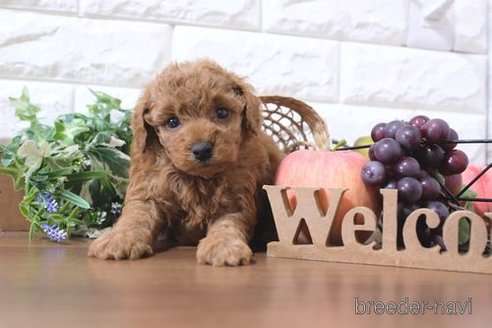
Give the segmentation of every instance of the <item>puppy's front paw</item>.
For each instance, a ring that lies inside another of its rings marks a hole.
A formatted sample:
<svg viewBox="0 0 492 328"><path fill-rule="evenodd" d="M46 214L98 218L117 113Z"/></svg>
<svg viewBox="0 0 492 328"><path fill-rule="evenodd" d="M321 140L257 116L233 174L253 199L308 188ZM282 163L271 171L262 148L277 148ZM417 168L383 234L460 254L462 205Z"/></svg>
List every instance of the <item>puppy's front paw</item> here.
<svg viewBox="0 0 492 328"><path fill-rule="evenodd" d="M100 259L111 259L118 260L129 259L133 260L152 255L153 253L152 247L147 243L138 238L135 233L129 233L124 230L116 228L111 229L113 230L107 232L102 235L91 244L89 248L88 255L90 257L96 257Z"/></svg>
<svg viewBox="0 0 492 328"><path fill-rule="evenodd" d="M242 240L234 238L223 238L210 236L201 240L198 246L197 253L197 261L201 264L210 264L214 266L223 266L227 265L232 266L245 265L250 263L252 255L252 252L248 245Z"/></svg>

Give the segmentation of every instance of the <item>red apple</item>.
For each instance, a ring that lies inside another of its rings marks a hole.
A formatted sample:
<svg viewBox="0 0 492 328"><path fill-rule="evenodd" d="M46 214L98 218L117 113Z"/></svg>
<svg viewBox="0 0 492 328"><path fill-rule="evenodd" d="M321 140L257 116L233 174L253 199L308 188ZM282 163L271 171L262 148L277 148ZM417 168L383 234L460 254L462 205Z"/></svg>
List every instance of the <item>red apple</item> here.
<svg viewBox="0 0 492 328"><path fill-rule="evenodd" d="M492 198L492 169L490 169L485 173L469 188L477 193L476 198ZM463 185L466 185L478 175L484 168L483 166L472 165L468 165L467 169L462 173ZM488 202L473 202L474 211L478 214L482 216L486 212L492 212L492 203Z"/></svg>
<svg viewBox="0 0 492 328"><path fill-rule="evenodd" d="M327 211L330 201L326 188L341 188L348 189L343 196L332 226L328 242L333 245L341 245L341 225L344 215L352 208L358 206L365 206L379 214L380 205L377 190L366 185L361 178L361 169L368 159L361 154L349 151L326 151L298 150L285 157L278 168L275 183L282 186L297 187L312 187L321 188L320 199L322 210ZM287 191L291 207L294 209L297 203L296 197L292 191ZM359 234L361 239L367 239L370 234Z"/></svg>

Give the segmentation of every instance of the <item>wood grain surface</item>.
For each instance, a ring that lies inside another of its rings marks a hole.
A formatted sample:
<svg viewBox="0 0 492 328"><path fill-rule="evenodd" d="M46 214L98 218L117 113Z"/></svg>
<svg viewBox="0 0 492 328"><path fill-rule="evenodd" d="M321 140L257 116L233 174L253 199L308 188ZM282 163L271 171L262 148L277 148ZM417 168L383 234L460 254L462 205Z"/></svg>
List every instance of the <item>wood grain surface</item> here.
<svg viewBox="0 0 492 328"><path fill-rule="evenodd" d="M86 257L88 242L83 239L57 244L44 239L36 239L29 244L25 233L2 233L0 237L0 327L304 327L461 327L492 327L492 275L432 271L286 259L268 258L263 254L255 254L255 264L236 268L226 267L217 268L195 264L195 248L176 248L160 252L150 258L128 262L102 261ZM465 302L471 299L471 314L443 314L428 310L423 314L356 314L355 299L361 302L425 302Z"/></svg>

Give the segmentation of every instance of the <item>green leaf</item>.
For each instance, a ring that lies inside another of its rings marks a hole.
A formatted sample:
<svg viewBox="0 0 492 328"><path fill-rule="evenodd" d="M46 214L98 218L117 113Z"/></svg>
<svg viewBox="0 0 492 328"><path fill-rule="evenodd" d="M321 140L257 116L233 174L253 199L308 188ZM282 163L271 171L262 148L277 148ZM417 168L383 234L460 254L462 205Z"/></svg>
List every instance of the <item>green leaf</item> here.
<svg viewBox="0 0 492 328"><path fill-rule="evenodd" d="M17 168L9 167L0 167L0 174L5 174L11 176L13 180L15 190L19 190L23 188L25 183L24 176L24 169L23 169L16 167Z"/></svg>
<svg viewBox="0 0 492 328"><path fill-rule="evenodd" d="M35 230L39 228L38 227L37 223L33 222L31 222L29 232L28 238L30 242L34 236Z"/></svg>
<svg viewBox="0 0 492 328"><path fill-rule="evenodd" d="M106 208L110 206L111 202L116 196L116 190L108 179L102 179L98 180L92 180L89 186L90 198L92 199L94 207L102 208Z"/></svg>
<svg viewBox="0 0 492 328"><path fill-rule="evenodd" d="M347 145L347 141L345 139L341 139L343 140L338 141L336 145L334 145L334 147L330 150L336 150L341 147L343 147Z"/></svg>
<svg viewBox="0 0 492 328"><path fill-rule="evenodd" d="M6 145L0 145L1 147L0 154L1 152L2 162L2 166L6 167L11 165L14 161L15 160L17 151L22 141L22 136L18 135L11 139L11 140L9 144L5 146Z"/></svg>
<svg viewBox="0 0 492 328"><path fill-rule="evenodd" d="M16 178L23 175L23 170L17 169L19 168L5 167L0 167L0 174L3 174L8 175L15 179Z"/></svg>
<svg viewBox="0 0 492 328"><path fill-rule="evenodd" d="M0 153L8 153L9 151L9 149L3 145L1 143L0 146Z"/></svg>
<svg viewBox="0 0 492 328"><path fill-rule="evenodd" d="M66 138L65 128L65 124L59 120L57 120L54 122L55 128L55 132L53 136L54 139L57 140L64 141Z"/></svg>
<svg viewBox="0 0 492 328"><path fill-rule="evenodd" d="M32 125L32 123L37 122L37 115L40 111L40 107L33 105L30 101L29 94L27 89L28 88L24 87L21 94L20 98L9 98L12 105L14 105L16 112L16 116L21 120L26 121L30 121Z"/></svg>
<svg viewBox="0 0 492 328"><path fill-rule="evenodd" d="M34 200L37 199L38 192L33 188L31 188L31 189L20 203L19 206L20 211L23 216L29 220L32 219L31 216L31 209L32 205L40 204L38 203L33 204Z"/></svg>
<svg viewBox="0 0 492 328"><path fill-rule="evenodd" d="M464 218L459 221L458 232L458 242L460 245L468 242L470 238L470 231L471 227L470 220L466 218ZM476 192L470 189L468 189L461 197L473 199L476 198L477 194ZM464 205L464 209L469 211L474 212L473 206L473 202L471 201L466 201Z"/></svg>
<svg viewBox="0 0 492 328"><path fill-rule="evenodd" d="M468 198L472 199L476 198L477 194L478 193L471 189L468 189L460 196L464 198ZM472 208L471 204L470 205L470 209ZM471 203L471 202L467 202L467 203Z"/></svg>
<svg viewBox="0 0 492 328"><path fill-rule="evenodd" d="M92 140L89 145L89 147L96 147L103 146L111 148L122 147L125 143L126 142L114 136L110 133L106 132L100 132L96 134L96 135Z"/></svg>
<svg viewBox="0 0 492 328"><path fill-rule="evenodd" d="M56 222L58 226L61 222L62 224L65 220L65 217L63 215L56 213L52 213L50 216L50 218Z"/></svg>
<svg viewBox="0 0 492 328"><path fill-rule="evenodd" d="M22 158L25 158L25 163L28 167L28 171L26 173L27 178L34 172L39 169L42 163L43 159L49 155L51 151L51 145L47 143L43 143L40 147L35 141L31 140L26 140L20 147L17 152L17 155Z"/></svg>
<svg viewBox="0 0 492 328"><path fill-rule="evenodd" d="M128 178L128 172L130 164L130 157L122 152L116 149L100 147L95 147L90 149L88 154L93 162L95 168L104 170L109 169L112 173L114 175L118 177Z"/></svg>
<svg viewBox="0 0 492 328"><path fill-rule="evenodd" d="M459 221L459 226L458 238L458 242L460 245L465 243L469 241L470 239L470 229L471 227L469 219L465 218L464 218Z"/></svg>
<svg viewBox="0 0 492 328"><path fill-rule="evenodd" d="M15 154L7 153L3 153L2 156L2 166L6 167L11 165L13 163L15 156Z"/></svg>
<svg viewBox="0 0 492 328"><path fill-rule="evenodd" d="M29 92L27 87L25 85L22 90L22 91L21 95L20 100L27 102L29 102L30 101L29 96Z"/></svg>
<svg viewBox="0 0 492 328"><path fill-rule="evenodd" d="M91 89L89 89L92 94L96 96L97 103L98 102L103 103L108 105L113 109L120 109L121 104L121 100L117 98L111 96L103 92L97 91L95 91Z"/></svg>
<svg viewBox="0 0 492 328"><path fill-rule="evenodd" d="M56 195L72 204L80 207L84 209L88 209L91 208L90 204L84 199L77 195L67 190L62 189L55 192L55 196Z"/></svg>
<svg viewBox="0 0 492 328"><path fill-rule="evenodd" d="M93 171L79 172L68 175L67 176L67 180L71 182L80 182L89 181L95 179L106 179L109 173L107 171L101 170L96 170L98 171Z"/></svg>
<svg viewBox="0 0 492 328"><path fill-rule="evenodd" d="M111 195L115 195L116 193L115 189L113 185L108 178L104 178L98 180L103 188L106 189L106 192L109 192ZM114 196L110 196L112 197Z"/></svg>
<svg viewBox="0 0 492 328"><path fill-rule="evenodd" d="M22 202L19 205L19 209L22 215L26 218L28 218L30 216L29 207L28 205Z"/></svg>
<svg viewBox="0 0 492 328"><path fill-rule="evenodd" d="M33 174L30 178L30 180L37 182L44 182L48 180L48 176L47 175L39 174L41 175L35 174Z"/></svg>
<svg viewBox="0 0 492 328"><path fill-rule="evenodd" d="M46 172L37 172L40 173L36 175L42 175L47 177L48 178L55 178L68 175L72 173L76 168L76 166L72 166L70 167L57 169Z"/></svg>
<svg viewBox="0 0 492 328"><path fill-rule="evenodd" d="M68 226L72 225L69 223L75 224L80 224L84 223L82 221L75 218L79 211L79 207L74 207L68 217L67 220L69 222Z"/></svg>
<svg viewBox="0 0 492 328"><path fill-rule="evenodd" d="M55 123L55 128L54 139L59 140L66 145L70 145L74 144L76 138L77 138L84 133L90 132L90 128L88 127L86 122L87 118L83 116L65 115L57 120ZM86 140L82 142L86 142Z"/></svg>

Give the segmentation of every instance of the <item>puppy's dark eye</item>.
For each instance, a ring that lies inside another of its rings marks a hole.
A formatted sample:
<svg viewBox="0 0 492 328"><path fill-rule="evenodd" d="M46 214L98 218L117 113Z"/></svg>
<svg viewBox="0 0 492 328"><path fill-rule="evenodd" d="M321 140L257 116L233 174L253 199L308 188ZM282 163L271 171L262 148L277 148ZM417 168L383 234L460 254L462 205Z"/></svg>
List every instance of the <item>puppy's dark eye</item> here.
<svg viewBox="0 0 492 328"><path fill-rule="evenodd" d="M172 117L168 119L165 124L168 129L173 130L179 127L181 123L179 119L176 117Z"/></svg>
<svg viewBox="0 0 492 328"><path fill-rule="evenodd" d="M227 118L229 115L229 110L227 108L221 107L216 109L215 114L217 118L222 120Z"/></svg>

